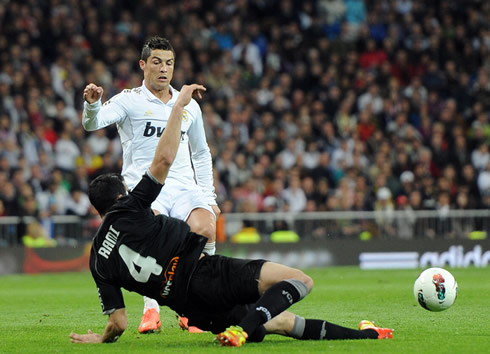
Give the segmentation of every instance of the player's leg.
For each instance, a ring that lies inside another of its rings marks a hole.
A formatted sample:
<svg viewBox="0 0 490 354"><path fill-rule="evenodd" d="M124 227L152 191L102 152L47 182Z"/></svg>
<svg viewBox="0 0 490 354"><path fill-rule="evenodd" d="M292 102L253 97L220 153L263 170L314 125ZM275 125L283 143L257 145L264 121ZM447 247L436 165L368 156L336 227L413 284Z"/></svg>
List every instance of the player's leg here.
<svg viewBox="0 0 490 354"><path fill-rule="evenodd" d="M261 268L257 286L260 297L250 309L244 317L239 323L237 328L232 328L220 334L217 338L222 344L231 343L241 343L241 340L233 340L241 337L240 329L249 334L253 334L264 324L283 312L292 305L305 297L311 290L313 286L313 280L300 270L275 263L269 262L265 262Z"/></svg>
<svg viewBox="0 0 490 354"><path fill-rule="evenodd" d="M389 329L376 327L372 322L364 321L360 322L360 330L351 329L334 324L327 321L312 319L305 319L286 311L289 306L305 297L313 287L313 282L311 278L299 270L275 263L265 262L262 267L258 281L258 291L261 296L254 305L248 307L247 313L239 320L230 323L238 323L238 326L232 326L217 336L217 340L223 345L241 346L245 341L261 341L265 334L274 333L301 339L346 339L391 338L393 330Z"/></svg>
<svg viewBox="0 0 490 354"><path fill-rule="evenodd" d="M307 275L302 271L298 269L286 266L278 263L271 262L267 262L263 264L260 272L260 276L258 280L258 286L259 294L262 295L273 286L280 282L285 280L294 279L300 281L307 289L308 294L314 286L312 278Z"/></svg>
<svg viewBox="0 0 490 354"><path fill-rule="evenodd" d="M327 321L315 319L306 319L287 311L284 311L262 325L257 326L251 333L243 330L241 326L230 326L224 331L217 335L216 339L223 345L230 346L240 346L247 342L261 342L267 334L276 334L290 337L302 340L334 340L357 339L387 339L392 338L393 330L388 328L382 328L375 326L373 322L369 321L361 321L358 330L341 326ZM246 315L249 311L250 307L255 307L255 305L237 306L237 310L234 310L233 316L227 323L237 323L241 317Z"/></svg>
<svg viewBox="0 0 490 354"><path fill-rule="evenodd" d="M156 331L160 330L161 326L160 315L160 307L157 301L148 297L144 296L144 303L143 316L140 324L138 328L139 332L144 334L147 333L152 333ZM152 204L152 208L155 214L160 214L169 215L169 209L171 206L167 201L167 197L162 189L162 191L156 200Z"/></svg>
<svg viewBox="0 0 490 354"><path fill-rule="evenodd" d="M172 195L171 200L172 205L169 211L169 216L186 221L190 227L192 231L208 238L208 241L203 251L210 255L214 255L216 248L216 216L212 207L209 203L207 196L203 193L200 187L195 184L184 184L171 182L167 183Z"/></svg>
<svg viewBox="0 0 490 354"><path fill-rule="evenodd" d="M186 221L189 225L192 231L208 238L208 241L203 251L210 255L214 255L216 248L216 218L215 214L208 209L200 207L192 210L189 215Z"/></svg>
<svg viewBox="0 0 490 354"><path fill-rule="evenodd" d="M362 321L359 330L345 327L323 320L313 319L306 319L287 311L285 311L263 325L267 334L278 334L304 340L324 340L353 339L378 339L392 338L392 330L390 329L376 327L370 321Z"/></svg>
<svg viewBox="0 0 490 354"><path fill-rule="evenodd" d="M173 204L169 212L170 216L186 221L192 231L208 238L208 241L205 246L204 252L210 255L214 255L216 250L216 216L206 197L197 185L171 185L173 195L172 200ZM184 317L178 317L179 325L183 330L187 330L192 333L201 333L204 331L199 328L188 324L188 319Z"/></svg>

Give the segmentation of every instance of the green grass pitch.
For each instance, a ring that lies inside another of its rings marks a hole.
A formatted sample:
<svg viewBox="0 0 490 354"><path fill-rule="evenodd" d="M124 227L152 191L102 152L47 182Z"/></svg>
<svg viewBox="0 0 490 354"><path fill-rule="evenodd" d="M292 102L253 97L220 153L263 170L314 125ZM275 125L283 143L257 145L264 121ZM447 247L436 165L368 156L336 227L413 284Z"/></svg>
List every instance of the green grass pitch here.
<svg viewBox="0 0 490 354"><path fill-rule="evenodd" d="M264 343L248 343L240 348L222 348L213 342L214 337L211 333L199 334L184 333L179 329L173 313L162 307L163 330L158 334L140 335L137 330L142 312L142 298L137 294L125 292L125 298L129 320L128 329L117 343L89 345L72 344L68 336L71 331L85 334L88 328L101 334L105 326L106 317L102 315L96 289L89 273L76 273L0 276L0 353L158 353L164 352L179 353L210 353L234 350L253 353L308 353L312 352L353 353L490 353L490 268L449 269L458 281L459 289L458 297L453 307L444 312L432 313L423 309L415 302L412 292L413 283L421 270L362 271L355 267L331 267L305 271L315 279L315 288L307 298L292 307L292 311L308 318L319 318L350 327L356 327L361 319L375 320L378 324L395 329L393 340L300 341L275 335L266 337Z"/></svg>

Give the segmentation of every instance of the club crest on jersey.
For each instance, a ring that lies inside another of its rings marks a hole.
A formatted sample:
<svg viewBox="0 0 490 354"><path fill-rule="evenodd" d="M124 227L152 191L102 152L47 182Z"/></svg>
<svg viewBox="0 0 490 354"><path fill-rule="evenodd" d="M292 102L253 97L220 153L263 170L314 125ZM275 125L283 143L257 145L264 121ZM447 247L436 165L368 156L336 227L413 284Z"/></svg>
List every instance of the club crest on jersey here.
<svg viewBox="0 0 490 354"><path fill-rule="evenodd" d="M144 115L145 116L152 116L153 115L152 110L149 110L145 112Z"/></svg>
<svg viewBox="0 0 490 354"><path fill-rule="evenodd" d="M182 116L183 121L187 122L188 120L188 112L185 110L184 110L182 115L183 117Z"/></svg>

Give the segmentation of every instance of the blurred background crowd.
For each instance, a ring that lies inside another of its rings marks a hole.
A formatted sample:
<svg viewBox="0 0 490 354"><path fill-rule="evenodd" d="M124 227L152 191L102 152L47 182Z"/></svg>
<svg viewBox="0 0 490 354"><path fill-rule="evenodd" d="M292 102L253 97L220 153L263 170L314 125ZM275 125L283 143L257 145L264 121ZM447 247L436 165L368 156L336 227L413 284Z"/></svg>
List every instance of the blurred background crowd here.
<svg viewBox="0 0 490 354"><path fill-rule="evenodd" d="M355 0L183 0L174 2L114 0L36 0L16 1L0 0L0 216L29 215L40 217L71 214L83 216L93 215L87 195L88 183L100 173L121 170L121 147L115 126L91 133L83 131L80 121L83 105L82 90L91 81L105 88L104 101L125 88L141 86L142 74L138 64L141 47L146 38L156 34L168 38L176 50L176 67L172 85L178 89L184 84L198 82L209 88L201 104L209 144L214 162L216 191L222 212L319 211L375 210L385 208L423 210L474 209L490 207L490 1Z"/></svg>

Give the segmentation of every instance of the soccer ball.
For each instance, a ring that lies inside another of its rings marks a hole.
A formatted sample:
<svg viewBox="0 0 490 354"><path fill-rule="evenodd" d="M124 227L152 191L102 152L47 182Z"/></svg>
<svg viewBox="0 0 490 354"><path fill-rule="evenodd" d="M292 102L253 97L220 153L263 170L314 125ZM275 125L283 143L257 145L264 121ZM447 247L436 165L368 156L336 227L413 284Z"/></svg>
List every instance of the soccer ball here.
<svg viewBox="0 0 490 354"><path fill-rule="evenodd" d="M452 306L456 299L458 286L456 281L452 274L446 270L441 268L430 268L423 271L415 281L413 290L416 301L424 308L430 311L439 312L447 309Z"/></svg>

